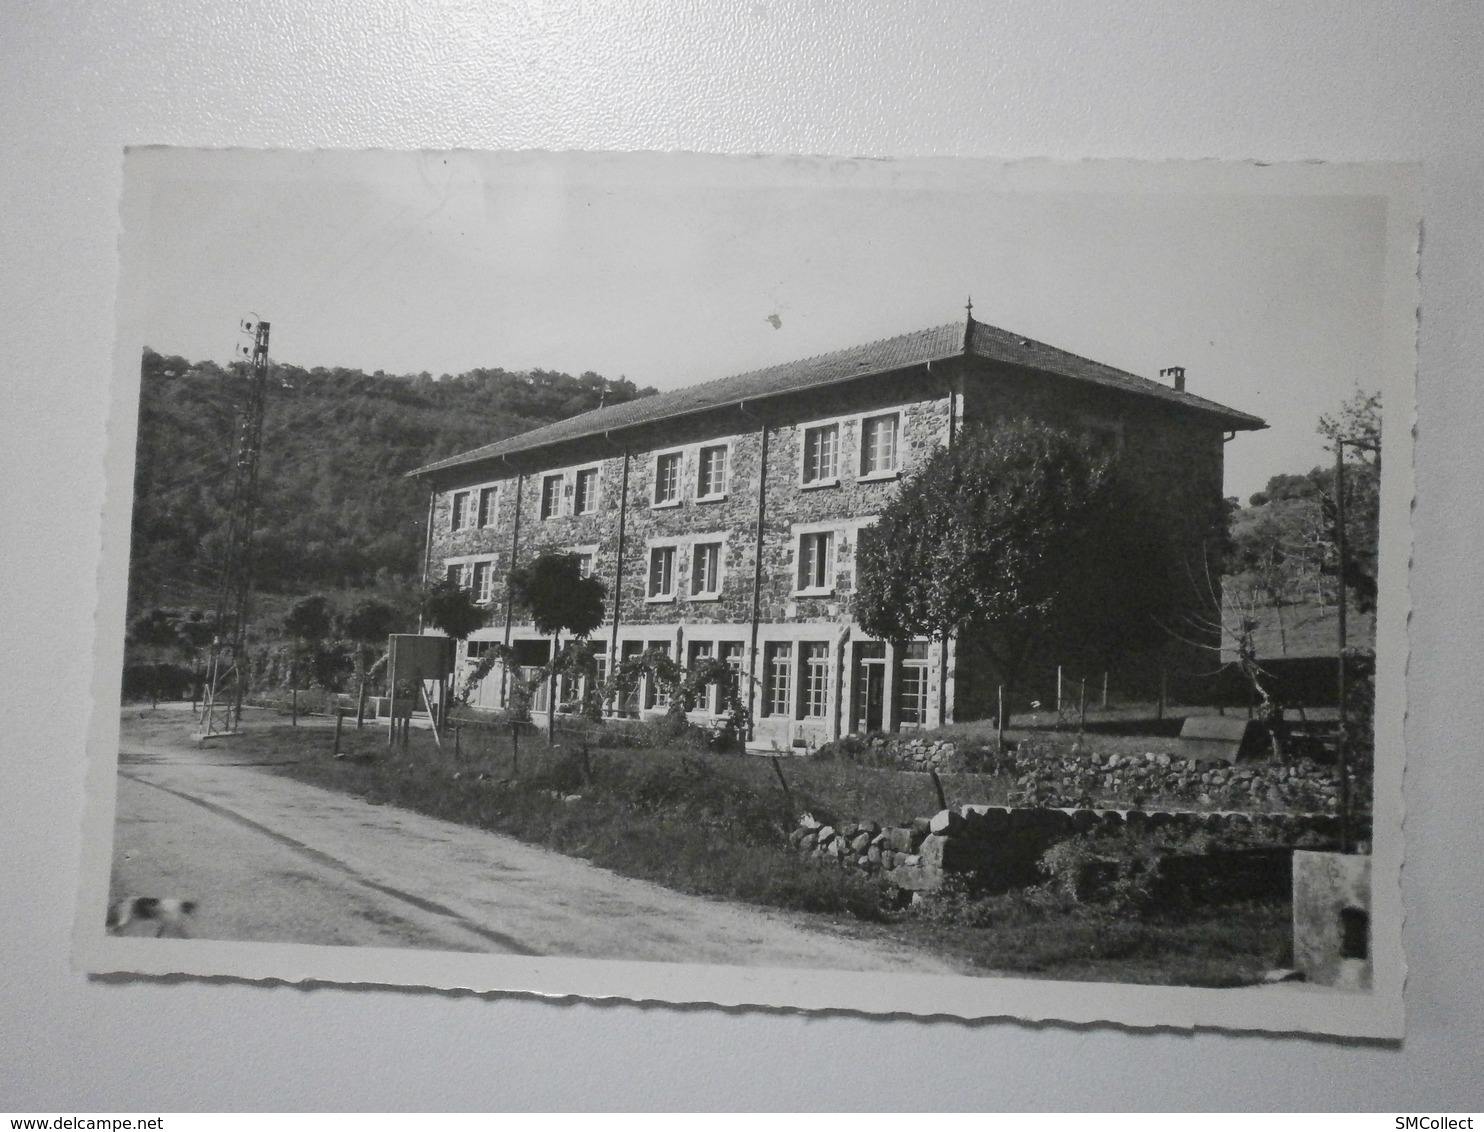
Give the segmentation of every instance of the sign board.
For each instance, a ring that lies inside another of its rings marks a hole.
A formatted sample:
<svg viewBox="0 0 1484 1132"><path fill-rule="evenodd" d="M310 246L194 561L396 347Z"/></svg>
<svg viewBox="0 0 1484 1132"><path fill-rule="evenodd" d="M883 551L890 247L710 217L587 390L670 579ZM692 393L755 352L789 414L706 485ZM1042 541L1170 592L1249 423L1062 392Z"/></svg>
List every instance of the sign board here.
<svg viewBox="0 0 1484 1132"><path fill-rule="evenodd" d="M444 679L453 671L455 659L455 641L450 637L415 634L391 634L389 638L388 679L395 683L410 683Z"/></svg>

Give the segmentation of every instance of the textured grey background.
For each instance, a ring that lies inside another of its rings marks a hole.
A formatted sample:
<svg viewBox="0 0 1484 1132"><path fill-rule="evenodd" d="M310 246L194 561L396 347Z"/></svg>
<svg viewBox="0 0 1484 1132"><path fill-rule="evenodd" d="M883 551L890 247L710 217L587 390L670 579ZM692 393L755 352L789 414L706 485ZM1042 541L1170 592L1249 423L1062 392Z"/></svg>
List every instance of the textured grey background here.
<svg viewBox="0 0 1484 1132"><path fill-rule="evenodd" d="M333 9L314 0L279 0L214 11L166 3L12 3L0 18L0 225L4 348L0 350L0 595L6 645L0 652L0 1106L41 1110L558 1107L1459 1108L1484 1106L1477 1068L1484 1032L1480 729L1481 502L1484 340L1483 6L1464 3L1061 2L816 5L800 0L757 3L522 5L372 1ZM1419 160L1425 164L1408 811L1409 1038L1399 1047L1259 1037L608 1006L422 993L236 985L88 982L66 962L75 880L111 347L120 147L135 143L271 146L686 149L880 155Z"/></svg>

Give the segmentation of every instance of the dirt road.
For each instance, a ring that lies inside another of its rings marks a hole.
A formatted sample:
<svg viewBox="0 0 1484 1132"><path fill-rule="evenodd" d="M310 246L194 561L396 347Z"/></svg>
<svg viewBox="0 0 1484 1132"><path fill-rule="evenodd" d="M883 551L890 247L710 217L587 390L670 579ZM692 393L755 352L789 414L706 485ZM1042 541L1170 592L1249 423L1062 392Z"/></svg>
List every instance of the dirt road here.
<svg viewBox="0 0 1484 1132"><path fill-rule="evenodd" d="M139 712L126 713L121 746L112 887L114 897L143 895L188 898L200 902L190 933L201 938L766 966L951 973L956 969L928 955L850 939L800 924L802 918L680 894L512 839L326 791L245 765L226 739L203 751L185 741L188 716L167 727L163 709L141 720Z"/></svg>

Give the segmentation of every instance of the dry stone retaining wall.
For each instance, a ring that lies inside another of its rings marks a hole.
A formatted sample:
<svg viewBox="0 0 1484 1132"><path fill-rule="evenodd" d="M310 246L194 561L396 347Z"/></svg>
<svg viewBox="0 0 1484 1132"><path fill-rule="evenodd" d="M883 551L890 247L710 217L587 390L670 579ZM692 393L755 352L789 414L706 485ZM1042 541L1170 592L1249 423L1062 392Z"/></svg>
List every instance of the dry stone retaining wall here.
<svg viewBox="0 0 1484 1132"><path fill-rule="evenodd" d="M1224 850L1290 849L1298 845L1315 848L1332 846L1337 836L1337 819L1327 814L1258 814L1227 812L1158 811L969 805L887 828L872 819L830 826L807 816L790 837L790 844L801 853L876 875L902 890L929 891L939 888L948 876L973 874L975 886L989 892L1032 886L1045 880L1037 865L1041 857L1052 845L1078 834L1161 831L1177 838L1205 833Z"/></svg>
<svg viewBox="0 0 1484 1132"><path fill-rule="evenodd" d="M841 744L844 755L863 754L906 770L944 774L983 771L1013 776L1018 799L1034 805L1055 807L1089 805L1100 799L1120 799L1139 805L1142 799L1170 799L1231 810L1253 810L1337 812L1339 790L1335 768L1310 761L1229 765L1198 761L1167 753L1100 754L1075 741L1068 747L1033 738L1002 754L990 749L927 736L917 737L849 737Z"/></svg>

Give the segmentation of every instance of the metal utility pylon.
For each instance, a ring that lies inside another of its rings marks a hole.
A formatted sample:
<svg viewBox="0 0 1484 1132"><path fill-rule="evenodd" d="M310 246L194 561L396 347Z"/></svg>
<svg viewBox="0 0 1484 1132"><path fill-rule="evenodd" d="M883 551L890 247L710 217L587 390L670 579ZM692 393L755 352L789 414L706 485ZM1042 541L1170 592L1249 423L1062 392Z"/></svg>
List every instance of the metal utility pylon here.
<svg viewBox="0 0 1484 1132"><path fill-rule="evenodd" d="M252 581L253 543L258 495L258 472L267 394L269 323L262 321L243 321L242 332L252 335L252 345L239 348L250 360L247 396L240 412L228 516L227 537L219 582L215 629L207 690L201 718L203 734L233 732L240 723L247 672L246 637Z"/></svg>

